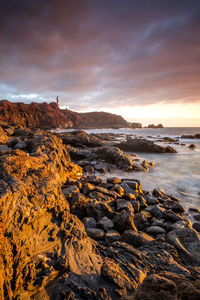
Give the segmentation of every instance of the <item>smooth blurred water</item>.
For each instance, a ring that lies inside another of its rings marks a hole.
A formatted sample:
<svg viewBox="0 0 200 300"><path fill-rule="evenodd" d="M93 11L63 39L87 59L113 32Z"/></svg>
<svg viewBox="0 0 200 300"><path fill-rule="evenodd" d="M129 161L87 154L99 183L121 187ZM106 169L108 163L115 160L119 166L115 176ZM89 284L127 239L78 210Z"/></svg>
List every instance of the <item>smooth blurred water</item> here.
<svg viewBox="0 0 200 300"><path fill-rule="evenodd" d="M149 161L154 161L157 165L151 169L149 173L139 172L124 173L119 171L114 174L110 174L107 176L114 175L129 178L135 178L141 180L143 189L152 190L159 187L166 190L168 192L181 199L186 208L193 206L200 208L200 139L184 139L180 141L186 144L185 146L170 144L169 145L175 148L179 152L176 154L157 154L135 153ZM200 133L200 128L164 128L162 129L106 129L86 130L87 133L115 133L122 134L121 138L123 139L127 134L135 136L135 135L145 137L154 140L158 139L158 136L163 137L179 137L184 134L193 134ZM192 150L187 147L192 143L196 144L197 148L198 149ZM164 143L158 143L162 145Z"/></svg>

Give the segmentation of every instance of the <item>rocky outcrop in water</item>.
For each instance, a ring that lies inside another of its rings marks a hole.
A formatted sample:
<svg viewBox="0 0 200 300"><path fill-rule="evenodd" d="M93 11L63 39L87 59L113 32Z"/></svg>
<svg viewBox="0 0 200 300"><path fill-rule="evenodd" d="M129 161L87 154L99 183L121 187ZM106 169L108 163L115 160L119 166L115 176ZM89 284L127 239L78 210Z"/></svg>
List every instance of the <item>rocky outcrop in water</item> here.
<svg viewBox="0 0 200 300"><path fill-rule="evenodd" d="M126 299L156 299L163 296L167 299L200 299L200 293L199 285L200 279L200 258L199 254L200 236L187 217L179 200L168 193L160 190L149 192L143 190L140 182L135 179L118 178L110 176L107 180L83 172L81 167L74 163L68 152L72 146L64 145L59 137L49 132L38 130L24 130L8 127L4 131L0 126L0 146L5 147L0 153L0 286L0 299L39 300L82 299L97 300ZM89 150L83 144L77 155L81 156ZM195 224L199 224L199 209L193 210L196 220Z"/></svg>
<svg viewBox="0 0 200 300"><path fill-rule="evenodd" d="M116 144L117 147L124 151L131 152L138 152L157 153L176 153L176 151L173 147L169 146L165 147L154 143L154 142L149 140L137 138L133 139L128 137L126 141L119 142L121 143Z"/></svg>

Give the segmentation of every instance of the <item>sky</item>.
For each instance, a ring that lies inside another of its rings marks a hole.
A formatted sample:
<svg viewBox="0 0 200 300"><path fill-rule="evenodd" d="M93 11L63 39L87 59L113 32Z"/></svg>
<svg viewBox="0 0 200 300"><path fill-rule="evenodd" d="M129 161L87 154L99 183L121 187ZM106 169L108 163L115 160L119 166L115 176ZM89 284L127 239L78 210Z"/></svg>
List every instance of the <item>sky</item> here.
<svg viewBox="0 0 200 300"><path fill-rule="evenodd" d="M166 126L200 126L200 0L68 0L0 0L0 99L6 99L13 102L53 102L59 94L61 107L81 112L92 111L105 111L122 115L126 120L134 122L141 122L145 125L152 123L162 123Z"/></svg>

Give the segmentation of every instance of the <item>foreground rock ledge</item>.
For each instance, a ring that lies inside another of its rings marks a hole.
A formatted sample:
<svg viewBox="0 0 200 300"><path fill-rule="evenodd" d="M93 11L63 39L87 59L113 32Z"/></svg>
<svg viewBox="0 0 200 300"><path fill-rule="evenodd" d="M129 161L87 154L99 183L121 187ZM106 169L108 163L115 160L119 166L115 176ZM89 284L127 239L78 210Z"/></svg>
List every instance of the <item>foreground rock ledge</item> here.
<svg viewBox="0 0 200 300"><path fill-rule="evenodd" d="M95 176L82 177L82 168L71 161L71 158L61 140L53 134L42 131L20 130L13 129L6 132L0 129L0 143L3 147L0 156L0 295L0 299L103 299L157 299L160 295L168 299L200 299L200 278L199 274L200 268L199 256L200 238L198 232L192 228L178 200L160 191L154 191L152 195L142 190L139 181L129 181L111 178L104 182ZM92 232L94 239L89 237L85 231ZM102 234L95 235L95 228ZM151 229L148 235L147 228Z"/></svg>

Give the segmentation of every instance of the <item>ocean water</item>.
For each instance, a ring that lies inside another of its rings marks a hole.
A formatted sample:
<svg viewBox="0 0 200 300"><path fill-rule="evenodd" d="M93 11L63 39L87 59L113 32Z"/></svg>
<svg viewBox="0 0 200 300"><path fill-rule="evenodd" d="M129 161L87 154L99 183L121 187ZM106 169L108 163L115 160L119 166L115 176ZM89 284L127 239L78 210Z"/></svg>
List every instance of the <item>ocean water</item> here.
<svg viewBox="0 0 200 300"><path fill-rule="evenodd" d="M190 207L196 207L200 208L200 139L180 139L180 142L185 143L185 146L170 144L164 144L174 147L178 153L174 154L159 154L137 153L140 157L150 161L154 161L157 165L149 170L151 171L147 173L141 172L137 172L125 173L120 171L110 174L105 175L108 176L116 176L130 178L135 178L141 180L143 188L151 191L155 188L160 188L177 197L181 200L186 209ZM169 137L173 138L180 137L184 134L193 134L200 133L200 128L165 128L161 129L104 129L84 130L88 133L112 133L121 134L120 139L125 139L126 135L141 136L155 141L159 139L159 137ZM197 147L194 151L187 147L193 142ZM165 143L158 143L162 145Z"/></svg>

